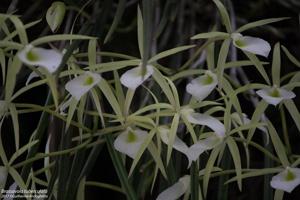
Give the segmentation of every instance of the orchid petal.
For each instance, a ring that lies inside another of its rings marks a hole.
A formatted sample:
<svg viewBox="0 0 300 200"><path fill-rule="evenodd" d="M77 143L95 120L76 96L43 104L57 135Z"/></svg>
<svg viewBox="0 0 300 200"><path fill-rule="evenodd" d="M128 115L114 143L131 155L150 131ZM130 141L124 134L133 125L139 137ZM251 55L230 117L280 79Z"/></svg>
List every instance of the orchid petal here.
<svg viewBox="0 0 300 200"><path fill-rule="evenodd" d="M296 97L295 93L282 88L278 88L275 86L271 88L262 89L257 91L256 90L257 95L258 95L266 101L266 102L275 106L281 102L282 100L287 99L291 99L295 97Z"/></svg>
<svg viewBox="0 0 300 200"><path fill-rule="evenodd" d="M96 73L86 72L85 73L75 78L68 82L65 86L65 88L76 100L80 100L81 97L92 88L97 84L99 83L101 79L102 79L100 75Z"/></svg>
<svg viewBox="0 0 300 200"><path fill-rule="evenodd" d="M146 67L146 71L144 75L142 74L142 70L141 66L131 69L127 71L121 76L120 80L123 85L133 90L134 90L140 85L153 74L154 70L152 65L147 65Z"/></svg>
<svg viewBox="0 0 300 200"><path fill-rule="evenodd" d="M185 154L188 149L188 147L179 137L175 136L174 145L173 143L173 148ZM160 134L161 139L167 146L169 143L169 135L168 135L170 131L171 130L165 127L160 127L159 126L158 131Z"/></svg>
<svg viewBox="0 0 300 200"><path fill-rule="evenodd" d="M196 161L203 152L207 150L211 149L218 145L222 142L222 138L221 138L215 134L212 135L206 138L199 141L191 146L186 153L186 155L188 158L189 163L188 164L188 169L191 165L192 161Z"/></svg>
<svg viewBox="0 0 300 200"><path fill-rule="evenodd" d="M54 50L34 47L30 44L26 45L24 49L22 50L17 54L20 60L24 63L28 65L36 66L40 66L46 69L51 73L55 72L59 66L62 60L63 55L60 53Z"/></svg>
<svg viewBox="0 0 300 200"><path fill-rule="evenodd" d="M175 200L177 199L185 193L188 189L190 180L190 176L188 175L186 175L181 178L180 178L178 182L177 182L173 185L165 190L161 193L159 194L156 200Z"/></svg>
<svg viewBox="0 0 300 200"><path fill-rule="evenodd" d="M115 139L114 144L114 148L119 151L127 155L133 159L134 159L142 144L146 138L147 136L147 132L139 129L131 130L132 129L128 129L122 133Z"/></svg>
<svg viewBox="0 0 300 200"><path fill-rule="evenodd" d="M272 177L272 179L270 183L273 188L285 191L289 193L296 187L300 184L300 169L298 168L293 168L287 167L285 170L276 175Z"/></svg>
<svg viewBox="0 0 300 200"><path fill-rule="evenodd" d="M211 72L212 71L207 71L205 74L197 78L192 80L186 87L186 91L198 100L200 101L206 98L213 90L217 85L218 84L217 75Z"/></svg>
<svg viewBox="0 0 300 200"><path fill-rule="evenodd" d="M244 51L259 55L266 57L269 55L271 48L270 44L266 41L260 38L253 37L247 36L243 36L239 33L233 33L232 36L234 46Z"/></svg>
<svg viewBox="0 0 300 200"><path fill-rule="evenodd" d="M203 125L207 126L215 132L216 134L217 135L222 138L225 137L225 126L217 119L206 114L202 114L193 112L189 114L188 113L187 118L190 123L196 124Z"/></svg>

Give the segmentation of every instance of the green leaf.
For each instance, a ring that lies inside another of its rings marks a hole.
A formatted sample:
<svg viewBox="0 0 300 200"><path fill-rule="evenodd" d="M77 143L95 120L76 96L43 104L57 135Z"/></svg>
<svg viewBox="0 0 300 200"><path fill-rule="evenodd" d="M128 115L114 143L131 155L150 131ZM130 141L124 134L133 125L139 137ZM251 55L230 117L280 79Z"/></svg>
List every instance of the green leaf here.
<svg viewBox="0 0 300 200"><path fill-rule="evenodd" d="M247 30L253 28L260 26L261 26L272 23L284 20L289 19L289 17L284 17L280 18L273 18L265 19L249 23L242 26L235 31L238 32L242 32Z"/></svg>
<svg viewBox="0 0 300 200"><path fill-rule="evenodd" d="M167 166L170 160L173 147L176 135L177 135L177 131L179 123L180 115L176 113L173 118L170 131L169 134L169 140L167 152Z"/></svg>
<svg viewBox="0 0 300 200"><path fill-rule="evenodd" d="M262 169L256 169L253 171L242 174L241 177L242 179L247 178L253 177L260 176L268 174L279 173L277 172L282 172L283 169L281 168L264 168ZM234 177L232 178L225 183L226 184L233 182L237 180L237 177Z"/></svg>
<svg viewBox="0 0 300 200"><path fill-rule="evenodd" d="M298 129L299 133L300 131L300 115L299 110L298 110L296 105L293 100L290 99L288 100L283 101L283 102L289 113L294 121L295 124Z"/></svg>
<svg viewBox="0 0 300 200"><path fill-rule="evenodd" d="M97 65L96 64L96 56L97 50L96 52L97 48L96 49L97 45L97 40L95 39L93 39L89 41L88 48L88 59L90 70L90 71L94 71L94 70L91 66Z"/></svg>
<svg viewBox="0 0 300 200"><path fill-rule="evenodd" d="M113 162L113 164L115 168L120 181L123 189L125 191L128 200L137 200L137 198L132 186L129 182L127 173L124 166L123 166L120 155L114 148L113 145L112 135L105 135L106 142L110 156Z"/></svg>
<svg viewBox="0 0 300 200"><path fill-rule="evenodd" d="M289 52L287 48L282 45L281 46L281 47L286 55L290 61L298 67L300 67L300 61L299 61Z"/></svg>
<svg viewBox="0 0 300 200"><path fill-rule="evenodd" d="M2 76L2 83L4 86L5 82L6 68L6 60L4 52L1 48L0 50L0 61Z"/></svg>
<svg viewBox="0 0 300 200"><path fill-rule="evenodd" d="M213 32L203 33L197 34L190 38L193 40L198 39L205 39L216 38L216 37L224 39L228 38L230 35L227 33L223 32L211 31Z"/></svg>
<svg viewBox="0 0 300 200"><path fill-rule="evenodd" d="M25 28L23 24L20 19L17 16L11 15L10 14L9 18L13 23L19 36L21 43L24 45L28 44L28 40Z"/></svg>
<svg viewBox="0 0 300 200"><path fill-rule="evenodd" d="M141 58L143 58L144 46L143 42L144 40L143 36L144 30L143 31L144 24L143 26L144 21L143 23L143 19L139 5L138 7L137 24L137 29L138 41L138 45Z"/></svg>
<svg viewBox="0 0 300 200"><path fill-rule="evenodd" d="M67 131L70 125L74 114L77 106L78 102L75 98L71 97L72 99L69 106L67 118L66 122L66 126L65 131Z"/></svg>
<svg viewBox="0 0 300 200"><path fill-rule="evenodd" d="M215 69L216 65L215 67L215 43L213 42L207 46L206 51L206 59L207 65L209 70L211 70Z"/></svg>
<svg viewBox="0 0 300 200"><path fill-rule="evenodd" d="M105 123L102 110L101 107L101 102L99 98L97 93L94 88L90 90L91 92L92 97L93 99L94 105L95 105L99 116L103 127L105 127Z"/></svg>
<svg viewBox="0 0 300 200"><path fill-rule="evenodd" d="M243 51L247 56L253 63L257 69L263 77L265 80L269 85L271 84L267 74L262 64L258 58L254 54L246 52L247 51Z"/></svg>
<svg viewBox="0 0 300 200"><path fill-rule="evenodd" d="M6 79L5 90L5 101L10 102L11 100L12 94L13 94L16 81L16 77L21 68L22 63L20 61L17 57L18 56L14 56L11 64L8 65L7 76L5 77L10 77Z"/></svg>
<svg viewBox="0 0 300 200"><path fill-rule="evenodd" d="M261 117L265 111L268 106L268 103L267 103L263 100L257 104L256 107L256 108L252 116L250 124L254 124L259 122L261 118ZM253 136L256 129L256 127L255 127L253 128L252 128L248 131L247 142L248 144L251 141Z"/></svg>
<svg viewBox="0 0 300 200"><path fill-rule="evenodd" d="M242 170L240 154L238 147L236 143L233 139L232 137L228 137L226 141L230 151L232 157L234 162L237 178L239 190L242 191L242 180L241 176L242 174Z"/></svg>
<svg viewBox="0 0 300 200"><path fill-rule="evenodd" d="M153 68L154 70L153 77L157 83L161 88L162 90L165 94L171 104L175 107L176 105L174 97L169 85L166 81L164 77L160 72L160 71L155 68Z"/></svg>
<svg viewBox="0 0 300 200"><path fill-rule="evenodd" d="M195 45L185 45L187 46L182 46L170 49L159 53L148 60L148 63L151 63L156 61L162 58L172 55L185 50L195 47Z"/></svg>
<svg viewBox="0 0 300 200"><path fill-rule="evenodd" d="M98 85L98 86L101 90L105 96L114 111L119 117L123 115L122 114L120 107L116 98L111 88L110 87L110 86L105 79L101 79L101 80Z"/></svg>
<svg viewBox="0 0 300 200"><path fill-rule="evenodd" d="M109 72L112 71L116 70L121 69L128 66L136 66L140 64L141 60L139 59L132 59L134 60L129 60L117 61L105 63L98 64L91 66L87 67L89 68L83 68L86 69L90 68L93 69L99 73ZM67 71L63 73L66 74L69 72Z"/></svg>
<svg viewBox="0 0 300 200"><path fill-rule="evenodd" d="M19 149L17 149L17 150L11 157L9 161L9 165L13 165L11 164L21 155L26 151L39 142L37 141L39 140L34 140L23 146Z"/></svg>
<svg viewBox="0 0 300 200"><path fill-rule="evenodd" d="M56 35L52 35L41 37L32 41L31 43L33 46L37 46L42 44L56 41L73 40L86 40L97 39L94 37L82 35L64 34L54 34Z"/></svg>
<svg viewBox="0 0 300 200"><path fill-rule="evenodd" d="M267 120L268 128L271 139L275 150L281 162L284 167L290 166L290 163L287 156L285 148L277 132L272 124L269 120Z"/></svg>
<svg viewBox="0 0 300 200"><path fill-rule="evenodd" d="M129 89L128 88L126 95L125 101L124 102L120 102L120 106L121 104L123 105L124 103L124 114L126 117L129 113L131 103L133 99L134 93L135 95L135 90Z"/></svg>
<svg viewBox="0 0 300 200"><path fill-rule="evenodd" d="M47 79L42 79L27 85L21 88L16 92L14 94L11 98L11 102L12 101L22 94L34 88L47 83Z"/></svg>
<svg viewBox="0 0 300 200"><path fill-rule="evenodd" d="M168 179L167 176L163 163L160 156L160 153L152 141L148 146L148 149L152 156L155 161L155 162L157 166L160 170L162 174L165 179Z"/></svg>
<svg viewBox="0 0 300 200"><path fill-rule="evenodd" d="M110 27L110 28L106 36L105 35L104 44L108 42L109 41L111 37L118 25L121 20L126 7L126 0L119 0L116 13L115 12L115 16L111 26Z"/></svg>
<svg viewBox="0 0 300 200"><path fill-rule="evenodd" d="M84 176L80 181L78 188L77 194L76 196L76 200L84 200L85 198L85 191L86 177Z"/></svg>
<svg viewBox="0 0 300 200"><path fill-rule="evenodd" d="M27 188L27 187L24 181L20 175L13 167L9 167L8 170L9 174L11 175L13 179L21 189L26 190Z"/></svg>
<svg viewBox="0 0 300 200"><path fill-rule="evenodd" d="M213 0L213 1L216 5L220 13L222 20L222 21L226 28L226 31L229 33L233 32L232 31L230 20L228 13L226 9L222 3L218 0Z"/></svg>
<svg viewBox="0 0 300 200"><path fill-rule="evenodd" d="M228 53L230 44L231 43L231 39L226 39L222 44L219 54L218 59L217 66L217 70L218 84L221 89L222 87L222 83L223 79L224 69Z"/></svg>
<svg viewBox="0 0 300 200"><path fill-rule="evenodd" d="M203 188L204 198L206 198L208 189L208 186L210 178L211 172L212 172L214 168L214 164L219 154L221 149L221 145L220 145L216 147L212 150L212 151L206 164L205 171L203 178Z"/></svg>
<svg viewBox="0 0 300 200"><path fill-rule="evenodd" d="M275 46L273 52L272 70L272 73L273 85L277 85L279 88L280 84L280 78L281 62L280 47L280 43L278 41Z"/></svg>
<svg viewBox="0 0 300 200"><path fill-rule="evenodd" d="M13 127L14 131L16 150L20 149L19 148L20 137L19 134L19 125L18 114L16 108L14 104L10 103L9 105L9 109L12 120Z"/></svg>

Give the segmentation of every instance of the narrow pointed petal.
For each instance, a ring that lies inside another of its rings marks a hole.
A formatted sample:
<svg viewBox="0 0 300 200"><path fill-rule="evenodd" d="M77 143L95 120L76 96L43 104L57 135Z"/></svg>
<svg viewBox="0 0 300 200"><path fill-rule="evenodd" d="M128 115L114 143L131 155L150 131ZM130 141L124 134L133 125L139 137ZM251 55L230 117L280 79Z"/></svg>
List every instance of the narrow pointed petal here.
<svg viewBox="0 0 300 200"><path fill-rule="evenodd" d="M65 85L65 89L77 100L80 100L81 97L97 84L101 81L102 77L98 74L97 73L85 72L85 73L75 78L70 81Z"/></svg>
<svg viewBox="0 0 300 200"><path fill-rule="evenodd" d="M114 142L114 148L120 152L121 152L127 155L133 159L134 159L140 147L146 138L147 136L147 132L139 129L133 130L128 129L119 135Z"/></svg>
<svg viewBox="0 0 300 200"><path fill-rule="evenodd" d="M30 81L34 78L39 77L37 73L33 71L34 72L31 72L27 79L26 83L24 84L27 85L28 85Z"/></svg>
<svg viewBox="0 0 300 200"><path fill-rule="evenodd" d="M260 38L253 37L247 36L242 36L242 35L238 33L234 33L233 35L232 33L233 43L237 48L238 48L244 51L246 51L254 54L259 55L266 57L269 55L271 48L270 44L266 41Z"/></svg>
<svg viewBox="0 0 300 200"><path fill-rule="evenodd" d="M8 174L8 171L6 167L2 166L0 166L0 189L4 189L6 182Z"/></svg>
<svg viewBox="0 0 300 200"><path fill-rule="evenodd" d="M208 115L204 114L202 114L194 112L187 115L187 118L189 121L191 123L208 126L211 129L215 132L218 136L223 138L225 135L225 126L217 119Z"/></svg>
<svg viewBox="0 0 300 200"><path fill-rule="evenodd" d="M174 140L173 148L185 154L187 152L188 148L188 147L179 137L175 136L175 142ZM159 127L158 130L160 134L161 139L167 146L169 143L169 135L168 135L170 130L171 129L169 129L165 127Z"/></svg>
<svg viewBox="0 0 300 200"><path fill-rule="evenodd" d="M30 45L26 45L24 49L22 50L17 54L20 60L24 63L28 65L36 66L40 66L46 69L51 73L55 72L59 66L62 60L63 55L60 53L54 50L34 47L33 46L29 44Z"/></svg>
<svg viewBox="0 0 300 200"><path fill-rule="evenodd" d="M195 98L200 101L206 98L213 90L217 85L218 84L217 75L211 72L212 71L207 71L204 75L192 80L186 87L186 91L190 94Z"/></svg>
<svg viewBox="0 0 300 200"><path fill-rule="evenodd" d="M173 185L165 190L161 193L159 195L156 200L175 200L177 199L184 194L187 190L189 186L190 178L190 176L188 175L186 175L181 178L180 178L178 182L177 182Z"/></svg>
<svg viewBox="0 0 300 200"><path fill-rule="evenodd" d="M273 188L285 191L289 193L293 191L295 187L297 187L300 183L300 169L298 168L293 168L287 167L284 171L272 177L272 179L270 183Z"/></svg>
<svg viewBox="0 0 300 200"><path fill-rule="evenodd" d="M251 121L245 113L242 113L242 120L241 118L237 112L236 112L231 115L234 120L240 125L246 125L251 123ZM267 129L265 128L267 127L262 126L258 126L260 127L256 127L260 130L265 133L268 133Z"/></svg>
<svg viewBox="0 0 300 200"><path fill-rule="evenodd" d="M291 99L295 97L297 95L291 91L286 90L281 88L272 87L272 88L263 89L256 91L257 95L258 95L266 101L266 102L275 106L281 102L282 100L287 99Z"/></svg>
<svg viewBox="0 0 300 200"><path fill-rule="evenodd" d="M133 90L134 90L140 85L153 74L154 70L152 65L147 65L146 68L146 72L143 77L142 73L142 69L140 66L129 70L124 73L121 77L120 80L123 85Z"/></svg>

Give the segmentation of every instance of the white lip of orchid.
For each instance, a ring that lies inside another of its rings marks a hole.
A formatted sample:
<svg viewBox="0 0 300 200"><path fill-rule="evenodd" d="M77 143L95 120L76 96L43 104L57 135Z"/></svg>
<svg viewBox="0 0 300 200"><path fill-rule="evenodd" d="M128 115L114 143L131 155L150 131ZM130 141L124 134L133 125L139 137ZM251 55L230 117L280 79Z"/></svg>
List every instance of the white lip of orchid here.
<svg viewBox="0 0 300 200"><path fill-rule="evenodd" d="M160 193L156 199L157 200L175 200L177 199L184 194L188 190L190 181L190 175L185 175L179 179L179 181L174 184L166 189L162 192Z"/></svg>
<svg viewBox="0 0 300 200"><path fill-rule="evenodd" d="M296 168L286 167L286 169L278 174L272 177L272 179L270 183L273 188L285 191L289 193L293 191L292 190L300 184L300 169L298 168Z"/></svg>
<svg viewBox="0 0 300 200"><path fill-rule="evenodd" d="M65 85L65 89L77 100L80 100L81 97L92 88L102 80L102 78L99 74L90 72L85 72L85 73L71 80Z"/></svg>
<svg viewBox="0 0 300 200"><path fill-rule="evenodd" d="M263 89L256 91L257 95L258 95L266 101L266 102L275 106L281 102L282 100L287 99L291 99L295 97L296 97L295 93L282 88L278 88L275 84L273 87L269 88Z"/></svg>
<svg viewBox="0 0 300 200"><path fill-rule="evenodd" d="M123 85L133 90L134 90L139 86L147 79L153 74L154 70L152 65L147 65L145 74L142 74L142 68L140 64L139 66L134 68L127 71L121 76L120 80Z"/></svg>
<svg viewBox="0 0 300 200"><path fill-rule="evenodd" d="M28 44L17 54L20 60L27 65L38 66L42 67L46 69L51 73L55 72L59 66L62 60L63 55L60 53L54 50L35 47L33 46L34 45Z"/></svg>
<svg viewBox="0 0 300 200"><path fill-rule="evenodd" d="M238 33L232 33L231 36L234 46L235 46L240 49L248 52L266 57L269 55L271 48L270 44L266 41L260 38L253 37L247 36L243 36L242 34Z"/></svg>
<svg viewBox="0 0 300 200"><path fill-rule="evenodd" d="M217 76L217 75L208 70L208 71L205 72L205 74L197 78L192 80L191 82L187 84L186 89L186 91L198 100L200 101L204 99L211 93L218 83Z"/></svg>
<svg viewBox="0 0 300 200"><path fill-rule="evenodd" d="M117 137L114 142L114 148L120 152L125 154L134 159L142 144L148 135L147 132L139 129L134 129L128 128Z"/></svg>

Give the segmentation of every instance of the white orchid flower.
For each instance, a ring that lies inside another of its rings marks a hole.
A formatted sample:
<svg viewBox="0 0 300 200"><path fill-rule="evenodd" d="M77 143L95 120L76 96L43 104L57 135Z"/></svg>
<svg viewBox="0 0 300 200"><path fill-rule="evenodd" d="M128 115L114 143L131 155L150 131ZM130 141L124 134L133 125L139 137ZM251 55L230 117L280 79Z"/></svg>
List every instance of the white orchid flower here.
<svg viewBox="0 0 300 200"><path fill-rule="evenodd" d="M80 100L81 97L97 84L101 81L102 78L99 74L90 72L85 72L85 73L71 80L65 85L65 89L77 100Z"/></svg>
<svg viewBox="0 0 300 200"><path fill-rule="evenodd" d="M269 55L271 48L270 44L266 41L260 38L253 37L247 36L243 36L242 34L238 33L234 33L230 35L233 40L233 42L234 46L244 51L259 55L266 57Z"/></svg>
<svg viewBox="0 0 300 200"><path fill-rule="evenodd" d="M188 175L184 175L186 176L181 177L178 182L177 182L173 185L165 190L161 193L160 193L156 199L157 200L175 200L177 199L185 193L186 193L189 187L190 180L190 176Z"/></svg>
<svg viewBox="0 0 300 200"><path fill-rule="evenodd" d="M122 133L115 139L114 144L114 148L120 152L121 152L127 155L133 159L137 156L136 155L142 144L145 140L147 136L147 132L139 129L134 129L128 128L127 130Z"/></svg>
<svg viewBox="0 0 300 200"><path fill-rule="evenodd" d="M295 93L282 88L278 88L275 84L275 86L268 88L263 89L256 91L257 95L258 95L266 101L266 102L275 106L281 102L283 100L287 99L291 99L295 97L296 97Z"/></svg>
<svg viewBox="0 0 300 200"><path fill-rule="evenodd" d="M188 169L191 165L192 161L196 161L201 154L205 151L213 148L220 144L223 140L225 136L225 127L220 121L215 118L205 114L195 113L193 109L185 108L181 110L181 114L191 123L196 124L203 125L207 126L214 131L214 132L207 137L196 142L196 143L189 147L178 137L176 135L174 141L173 148L181 152L187 156L188 160ZM163 142L168 145L169 143L169 135L170 129L163 127L158 127L158 131Z"/></svg>
<svg viewBox="0 0 300 200"><path fill-rule="evenodd" d="M146 68L145 74L142 74L142 69L141 65L137 67L129 70L127 71L121 76L120 80L123 85L133 90L134 90L139 86L147 79L153 74L154 70L152 65L147 65Z"/></svg>
<svg viewBox="0 0 300 200"><path fill-rule="evenodd" d="M60 53L54 50L35 47L33 45L29 44L17 54L20 60L24 63L28 65L34 66L38 66L42 67L46 69L51 73L55 72L59 66L62 60L63 55Z"/></svg>
<svg viewBox="0 0 300 200"><path fill-rule="evenodd" d="M194 79L189 83L188 83L186 87L186 91L198 100L200 101L206 98L213 90L217 85L218 84L217 75L208 70L208 71L205 72L205 74L195 79Z"/></svg>
<svg viewBox="0 0 300 200"><path fill-rule="evenodd" d="M270 183L273 188L285 191L289 193L293 191L292 190L300 184L300 170L299 168L295 168L287 167L285 170L276 175L272 177L272 179Z"/></svg>

